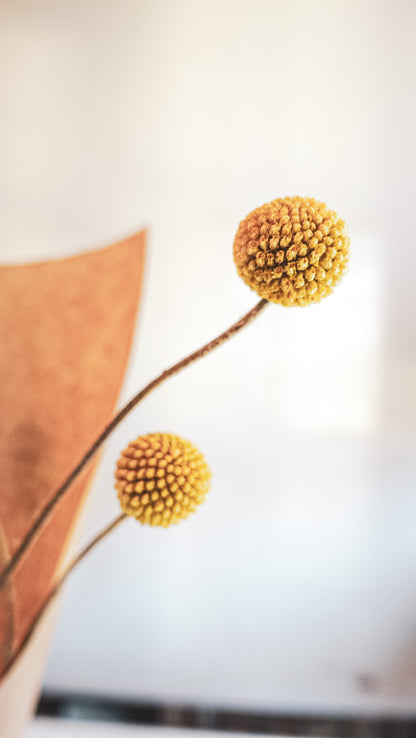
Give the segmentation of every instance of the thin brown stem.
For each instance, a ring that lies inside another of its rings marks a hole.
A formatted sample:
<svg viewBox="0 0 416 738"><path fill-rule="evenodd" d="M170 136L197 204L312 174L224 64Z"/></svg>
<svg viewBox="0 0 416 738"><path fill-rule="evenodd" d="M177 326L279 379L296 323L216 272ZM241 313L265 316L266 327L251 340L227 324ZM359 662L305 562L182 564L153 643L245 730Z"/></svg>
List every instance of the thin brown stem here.
<svg viewBox="0 0 416 738"><path fill-rule="evenodd" d="M0 635L1 648L0 664L7 664L13 653L13 644L15 633L15 595L12 582L8 581L2 592L0 592L0 607L4 612L4 623L3 639ZM10 553L6 535L0 520L0 561L8 562L10 558Z"/></svg>
<svg viewBox="0 0 416 738"><path fill-rule="evenodd" d="M224 332L210 342L161 373L158 377L153 380L133 397L116 415L99 436L67 478L40 512L37 518L0 576L0 589L4 584L8 577L15 569L49 515L74 481L86 467L108 437L132 409L147 395L166 380L216 348L236 334L251 321L269 304L267 300L261 299L251 310Z"/></svg>
<svg viewBox="0 0 416 738"><path fill-rule="evenodd" d="M114 520L95 536L80 552L70 563L64 571L48 594L40 609L33 619L29 628L22 641L6 665L3 672L0 676L2 678L6 675L18 658L35 632L41 620L43 615L51 602L60 590L70 574L75 568L98 543L109 534L124 520L128 517L124 512Z"/></svg>

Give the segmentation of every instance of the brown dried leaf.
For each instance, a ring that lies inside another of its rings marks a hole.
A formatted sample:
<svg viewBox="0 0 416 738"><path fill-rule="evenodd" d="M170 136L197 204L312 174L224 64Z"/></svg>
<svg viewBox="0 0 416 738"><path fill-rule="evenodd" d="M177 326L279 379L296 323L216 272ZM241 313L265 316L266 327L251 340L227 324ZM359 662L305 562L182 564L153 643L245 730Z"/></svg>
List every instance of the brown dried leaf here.
<svg viewBox="0 0 416 738"><path fill-rule="evenodd" d="M142 282L146 234L143 232L105 249L58 261L0 268L0 516L10 552L14 552L37 514L111 417L122 382L130 349ZM91 471L75 483L53 514L13 576L15 611L14 648L18 645L45 597L80 508ZM4 627L0 635L0 649L6 635Z"/></svg>

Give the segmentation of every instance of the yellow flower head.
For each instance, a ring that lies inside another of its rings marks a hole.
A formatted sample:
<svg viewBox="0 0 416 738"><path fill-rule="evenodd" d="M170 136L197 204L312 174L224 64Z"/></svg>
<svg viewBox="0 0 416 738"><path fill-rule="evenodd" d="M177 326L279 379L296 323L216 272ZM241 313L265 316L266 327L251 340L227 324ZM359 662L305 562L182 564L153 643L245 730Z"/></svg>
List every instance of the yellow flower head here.
<svg viewBox="0 0 416 738"><path fill-rule="evenodd" d="M345 224L334 211L329 210L325 204L310 198L289 197L282 199L277 199L254 210L240 223L234 242L233 253L238 272L245 282L263 298L287 306L297 305L302 306L315 302L330 294L344 272L349 257L349 240Z"/></svg>
<svg viewBox="0 0 416 738"><path fill-rule="evenodd" d="M152 433L139 437L130 443L120 456L115 474L117 491L122 510L144 524L167 527L171 524L187 517L204 500L209 487L210 471L202 454L188 441L174 435L162 433Z"/></svg>

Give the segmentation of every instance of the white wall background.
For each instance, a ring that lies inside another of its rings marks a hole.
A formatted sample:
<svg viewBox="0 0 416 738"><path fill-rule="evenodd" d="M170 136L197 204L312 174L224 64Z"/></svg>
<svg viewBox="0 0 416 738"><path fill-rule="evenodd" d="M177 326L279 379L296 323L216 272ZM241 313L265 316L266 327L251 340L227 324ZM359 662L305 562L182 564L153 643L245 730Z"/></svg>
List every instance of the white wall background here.
<svg viewBox="0 0 416 738"><path fill-rule="evenodd" d="M109 243L147 224L150 228L146 281L136 340L122 401L173 362L220 332L257 302L236 275L230 251L237 224L252 208L284 194L312 195L337 209L348 223L353 246L350 272L331 299L305 311L271 307L243 334L157 391L113 434L97 475L84 532L85 540L118 512L112 478L117 453L137 434L165 429L192 439L205 453L215 474L209 500L193 519L169 531L146 529L128 520L73 577L67 591L46 674L46 687L248 707L414 711L416 694L415 293L414 185L415 157L415 4L405 0L294 0L212 0L2 1L0 8L0 241L2 262L67 255Z"/></svg>

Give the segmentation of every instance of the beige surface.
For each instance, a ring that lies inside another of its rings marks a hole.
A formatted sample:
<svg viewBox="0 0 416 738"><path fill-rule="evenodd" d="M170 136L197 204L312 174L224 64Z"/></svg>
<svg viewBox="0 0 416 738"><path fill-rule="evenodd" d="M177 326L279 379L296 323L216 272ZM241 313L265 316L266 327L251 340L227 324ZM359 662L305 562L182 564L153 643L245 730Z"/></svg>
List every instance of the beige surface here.
<svg viewBox="0 0 416 738"><path fill-rule="evenodd" d="M46 655L50 645L51 633L56 615L57 605L53 605L48 611L34 637L12 670L3 678L0 688L0 735L4 738L20 738L32 712L35 709L42 677Z"/></svg>

